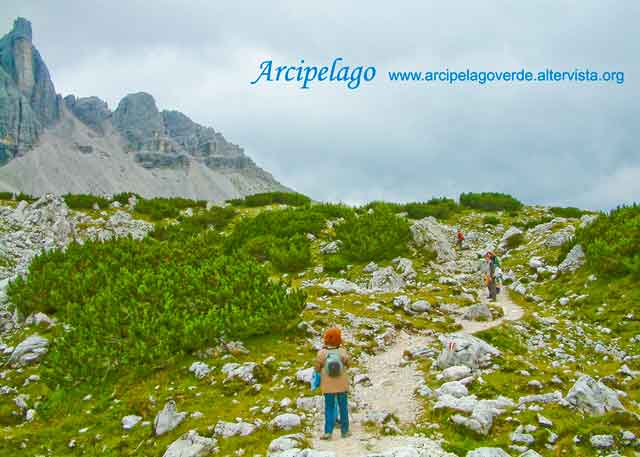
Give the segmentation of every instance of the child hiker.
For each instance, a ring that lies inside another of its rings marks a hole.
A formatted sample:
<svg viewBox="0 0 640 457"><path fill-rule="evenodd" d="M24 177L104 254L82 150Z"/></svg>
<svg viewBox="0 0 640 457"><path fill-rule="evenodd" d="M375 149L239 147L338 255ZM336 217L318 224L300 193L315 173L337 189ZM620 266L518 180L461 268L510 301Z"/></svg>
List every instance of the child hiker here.
<svg viewBox="0 0 640 457"><path fill-rule="evenodd" d="M324 433L320 439L327 440L331 439L336 420L336 414L339 409L341 434L343 438L350 436L349 429L348 404L347 393L349 389L349 380L347 370L349 363L349 356L345 349L340 347L342 343L341 333L340 329L334 327L327 330L324 335L324 348L317 353L315 369L321 376L320 388L324 396L325 404L325 416Z"/></svg>

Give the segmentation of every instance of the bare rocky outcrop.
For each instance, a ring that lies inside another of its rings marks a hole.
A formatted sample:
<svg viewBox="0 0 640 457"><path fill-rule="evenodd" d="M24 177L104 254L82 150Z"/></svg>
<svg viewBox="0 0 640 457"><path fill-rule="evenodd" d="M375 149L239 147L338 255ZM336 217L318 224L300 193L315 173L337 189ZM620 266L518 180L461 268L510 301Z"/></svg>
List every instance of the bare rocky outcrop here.
<svg viewBox="0 0 640 457"><path fill-rule="evenodd" d="M439 261L450 261L455 259L456 255L453 246L453 234L449 229L438 222L434 217L429 216L415 222L410 226L414 244L419 248L428 249L434 251L437 255Z"/></svg>

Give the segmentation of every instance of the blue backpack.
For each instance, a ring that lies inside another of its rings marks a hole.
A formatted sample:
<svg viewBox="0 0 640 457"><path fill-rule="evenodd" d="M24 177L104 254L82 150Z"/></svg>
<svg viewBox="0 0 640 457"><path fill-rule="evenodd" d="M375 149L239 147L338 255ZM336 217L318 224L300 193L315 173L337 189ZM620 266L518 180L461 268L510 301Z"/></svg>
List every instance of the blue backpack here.
<svg viewBox="0 0 640 457"><path fill-rule="evenodd" d="M327 374L331 377L339 377L342 373L344 369L344 366L339 349L330 349L328 353L325 363L325 367Z"/></svg>

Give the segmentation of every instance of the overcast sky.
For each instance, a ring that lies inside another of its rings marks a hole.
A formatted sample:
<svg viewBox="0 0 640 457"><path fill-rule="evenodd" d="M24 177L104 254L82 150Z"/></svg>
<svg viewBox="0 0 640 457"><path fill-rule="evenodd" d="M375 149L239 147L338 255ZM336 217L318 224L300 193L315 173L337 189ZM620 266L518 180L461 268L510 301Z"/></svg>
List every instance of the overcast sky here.
<svg viewBox="0 0 640 457"><path fill-rule="evenodd" d="M145 91L154 95L160 109L179 109L197 122L214 127L285 184L316 199L357 203L375 199L414 201L442 195L456 197L463 191L497 191L511 193L529 203L558 204L603 209L640 199L640 83L640 1L557 0L530 2L498 1L427 2L423 0L386 2L212 1L70 1L4 0L0 14L1 33L9 30L16 15L32 20L34 43L46 61L58 93L101 97L113 110L127 93ZM391 70L438 70L445 69L507 70L584 69L625 72L625 83L497 83L483 86L466 84L391 83L385 74ZM260 61L271 59L278 65L296 65L302 57L311 64L328 65L339 55L349 65L376 66L377 78L353 91L338 83L315 83L306 92L289 83L249 84L258 76Z"/></svg>

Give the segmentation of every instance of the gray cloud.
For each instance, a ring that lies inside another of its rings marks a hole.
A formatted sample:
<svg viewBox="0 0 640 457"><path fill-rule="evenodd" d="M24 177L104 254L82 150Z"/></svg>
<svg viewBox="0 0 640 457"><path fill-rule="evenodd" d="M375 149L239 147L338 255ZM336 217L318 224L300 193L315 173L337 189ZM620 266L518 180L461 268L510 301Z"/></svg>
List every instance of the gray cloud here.
<svg viewBox="0 0 640 457"><path fill-rule="evenodd" d="M10 0L4 3L0 26L7 31L14 17L21 14L34 22L34 40L46 60L59 92L101 96L113 107L124 94L144 90L153 94L162 108L177 108L196 120L222 131L227 138L246 147L247 153L286 184L317 199L359 202L373 199L420 200L440 195L457 196L461 191L490 190L510 192L531 203L547 203L606 208L637 199L640 156L638 149L639 93L637 24L640 17L639 2L557 1L523 2L438 2L404 1L375 5L371 2L325 2L314 7L291 1L241 3L198 1L117 1L98 3L65 0L50 2ZM387 70L438 70L444 68L498 70L587 68L626 71L626 84L498 84L482 86L415 83L393 84L386 80ZM335 56L343 56L348 64L376 65L379 74L372 83L350 92L341 85L316 84L307 92L285 84L249 85L257 75L260 61L271 58L279 64L295 64L302 58L311 63L326 64Z"/></svg>

